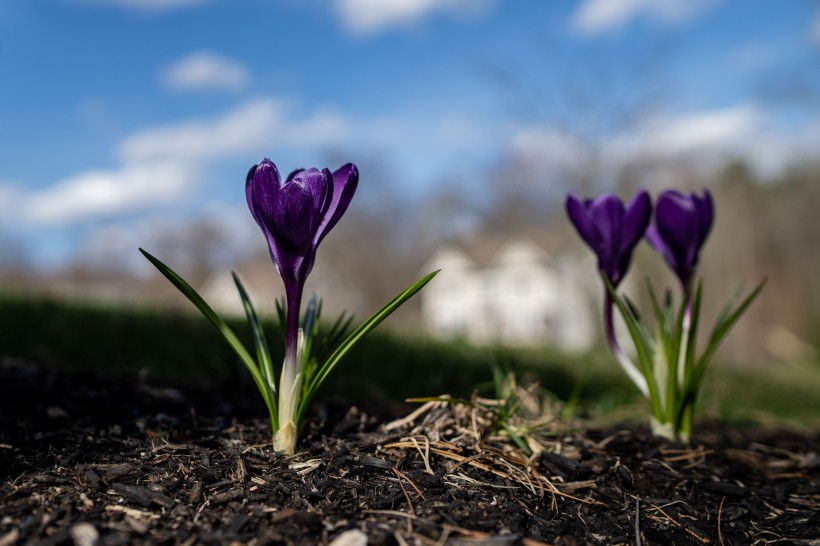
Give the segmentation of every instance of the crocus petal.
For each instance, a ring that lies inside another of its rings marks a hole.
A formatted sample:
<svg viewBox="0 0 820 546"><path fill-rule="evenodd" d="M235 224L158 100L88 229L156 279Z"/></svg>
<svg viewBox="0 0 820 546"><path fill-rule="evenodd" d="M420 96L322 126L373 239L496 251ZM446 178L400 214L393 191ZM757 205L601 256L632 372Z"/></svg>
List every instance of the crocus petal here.
<svg viewBox="0 0 820 546"><path fill-rule="evenodd" d="M570 220L584 241L594 250L598 248L598 236L595 229L592 224L590 216L584 201L574 191L568 194L566 202L566 210Z"/></svg>
<svg viewBox="0 0 820 546"><path fill-rule="evenodd" d="M289 173L285 180L285 184L291 182L296 175L306 170L307 169L301 168L293 170Z"/></svg>
<svg viewBox="0 0 820 546"><path fill-rule="evenodd" d="M646 231L646 237L651 247L653 247L674 270L677 270L676 260L674 255L664 241L657 229L656 224L651 224Z"/></svg>
<svg viewBox="0 0 820 546"><path fill-rule="evenodd" d="M697 265L700 250L711 228L713 220L713 207L711 195L705 190L702 198L693 193L686 195L670 190L661 194L657 202L655 224L647 233L650 244L660 253L679 278L683 286L687 286Z"/></svg>
<svg viewBox="0 0 820 546"><path fill-rule="evenodd" d="M608 193L591 200L581 200L574 192L568 195L566 205L568 216L586 243L590 246L597 256L599 269L615 287L623 279L630 265L632 251L643 236L651 214L651 201L647 192L642 191L631 200L627 209L616 195Z"/></svg>
<svg viewBox="0 0 820 546"><path fill-rule="evenodd" d="M272 258L288 286L302 285L312 269L319 242L339 220L349 205L357 186L358 172L353 164L348 164L333 173L328 169L299 169L290 173L283 184L278 171L273 163L266 159L251 169L246 178L246 196L250 210L266 237Z"/></svg>
<svg viewBox="0 0 820 546"><path fill-rule="evenodd" d="M280 197L274 204L274 209L268 219L267 226L276 236L281 245L289 252L301 254L307 253L311 248L314 229L316 223L314 198L309 188L305 184L291 183L282 187L280 191Z"/></svg>
<svg viewBox="0 0 820 546"><path fill-rule="evenodd" d="M638 244L646 231L651 215L651 200L647 191L642 190L633 197L633 198L626 206L621 234L621 251L623 252L633 248Z"/></svg>
<svg viewBox="0 0 820 546"><path fill-rule="evenodd" d="M702 247L711 229L714 219L713 202L711 194L708 190L703 190L703 198L698 198L693 192L692 197L695 202L698 212L699 234L698 246Z"/></svg>
<svg viewBox="0 0 820 546"><path fill-rule="evenodd" d="M595 250L598 255L600 268L607 276L613 284L617 285L621 277L618 265L620 261L622 230L624 211L624 206L620 199L612 194L606 194L595 199L590 203L588 208L598 240L598 246Z"/></svg>
<svg viewBox="0 0 820 546"><path fill-rule="evenodd" d="M688 197L676 192L670 191L660 196L656 209L656 224L658 232L673 259L670 265L684 282L688 279L697 262L697 256L699 248L699 221L696 207L693 201Z"/></svg>
<svg viewBox="0 0 820 546"><path fill-rule="evenodd" d="M334 188L333 187L331 174L328 169L319 170L315 168L300 171L292 175L291 183L295 183L305 186L308 190L312 198L312 205L314 213L314 217L317 221L315 225L316 231L322 223L324 218L327 214L332 198Z"/></svg>
<svg viewBox="0 0 820 546"><path fill-rule="evenodd" d="M255 202L254 193L258 193L258 201L266 203L272 203L276 199L275 195L281 184L281 179L277 168L270 160L266 158L259 164L254 166L250 169L246 178L246 197L249 208L254 218L263 230L265 229Z"/></svg>
<svg viewBox="0 0 820 546"><path fill-rule="evenodd" d="M318 229L317 238L315 242L317 246L330 230L335 226L349 206L356 191L359 177L358 169L354 164L348 163L339 168L331 174L333 190L332 197L327 213L324 218L324 220Z"/></svg>
<svg viewBox="0 0 820 546"><path fill-rule="evenodd" d="M685 254L685 249L690 246L698 240L698 223L697 210L694 203L690 198L674 191L668 191L661 195L656 206L656 227L666 243L671 246L675 253Z"/></svg>

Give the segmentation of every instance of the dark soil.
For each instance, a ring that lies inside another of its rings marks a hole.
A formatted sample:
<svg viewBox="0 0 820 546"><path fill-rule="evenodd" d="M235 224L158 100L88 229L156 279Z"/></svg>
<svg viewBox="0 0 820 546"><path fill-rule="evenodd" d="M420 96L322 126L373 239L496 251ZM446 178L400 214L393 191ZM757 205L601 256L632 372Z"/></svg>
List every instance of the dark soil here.
<svg viewBox="0 0 820 546"><path fill-rule="evenodd" d="M500 434L493 434L493 405L429 403L410 416L405 408L349 408L330 404L314 409L295 456L286 457L271 450L269 428L259 407L190 385L172 387L145 380L97 375L66 375L28 364L7 360L0 362L0 544L285 544L382 545L692 544L697 545L820 544L820 434L802 435L712 427L685 446L659 441L642 430L574 430L555 421L532 426L528 450Z"/></svg>

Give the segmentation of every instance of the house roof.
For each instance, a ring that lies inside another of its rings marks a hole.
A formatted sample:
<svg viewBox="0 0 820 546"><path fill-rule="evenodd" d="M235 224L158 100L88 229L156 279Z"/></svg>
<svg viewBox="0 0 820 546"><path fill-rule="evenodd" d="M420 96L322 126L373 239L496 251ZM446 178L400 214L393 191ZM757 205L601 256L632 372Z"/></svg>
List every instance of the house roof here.
<svg viewBox="0 0 820 546"><path fill-rule="evenodd" d="M536 229L527 229L504 235L485 233L467 237L456 238L443 242L436 250L433 255L447 248L455 248L461 251L479 267L485 267L491 264L502 249L513 242L522 241L527 241L534 244L548 255L555 255L563 251L571 241L567 231L561 230L548 231Z"/></svg>

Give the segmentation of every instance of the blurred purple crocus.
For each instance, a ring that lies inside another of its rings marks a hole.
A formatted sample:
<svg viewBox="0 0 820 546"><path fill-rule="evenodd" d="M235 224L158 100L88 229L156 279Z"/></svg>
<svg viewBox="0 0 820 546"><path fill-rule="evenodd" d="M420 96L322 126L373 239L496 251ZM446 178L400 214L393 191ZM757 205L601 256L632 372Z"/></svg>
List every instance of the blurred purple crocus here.
<svg viewBox="0 0 820 546"><path fill-rule="evenodd" d="M567 212L571 221L583 239L597 255L599 269L613 286L617 286L625 275L630 265L633 250L643 237L648 225L651 214L651 200L647 191L641 190L626 206L615 194L605 194L594 199L583 200L573 192L568 195L566 203Z"/></svg>
<svg viewBox="0 0 820 546"><path fill-rule="evenodd" d="M647 191L641 190L625 205L616 195L609 193L596 198L583 200L574 192L567 195L566 210L571 221L582 238L598 257L598 269L614 288L622 281L630 266L633 250L644 236L652 211L651 200ZM646 381L636 367L620 348L615 332L612 297L607 289L604 301L604 315L606 335L610 348L624 370L644 394L649 393Z"/></svg>
<svg viewBox="0 0 820 546"><path fill-rule="evenodd" d="M685 195L673 190L666 190L658 198L655 210L655 220L648 230L646 235L650 245L658 251L680 280L684 293L688 288L698 263L699 252L707 237L712 225L714 217L712 197L708 191L704 189L702 198L693 193Z"/></svg>
<svg viewBox="0 0 820 546"><path fill-rule="evenodd" d="M271 256L284 282L287 308L286 321L285 360L280 381L280 427L285 428L291 421L298 399L299 376L301 365L299 361L299 317L304 284L314 265L317 248L325 236L336 224L347 209L355 193L358 181L358 171L355 165L348 163L332 173L327 169L302 169L292 172L283 183L276 167L268 158L251 168L246 179L246 196L251 213L266 237Z"/></svg>

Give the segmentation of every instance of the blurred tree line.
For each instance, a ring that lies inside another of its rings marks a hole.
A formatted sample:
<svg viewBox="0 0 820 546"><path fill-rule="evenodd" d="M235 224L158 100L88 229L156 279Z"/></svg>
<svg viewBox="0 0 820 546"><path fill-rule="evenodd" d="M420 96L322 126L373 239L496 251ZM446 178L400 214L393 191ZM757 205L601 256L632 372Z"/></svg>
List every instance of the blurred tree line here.
<svg viewBox="0 0 820 546"><path fill-rule="evenodd" d="M816 360L820 344L820 230L817 225L820 208L820 163L800 163L773 177L762 178L740 160L710 173L683 165L674 166L673 186L682 191L710 189L716 204L716 221L701 257L700 274L705 280L705 319L709 325L727 300L743 282L748 290L765 277L769 285L727 340L724 356L737 362L768 362L779 360ZM431 194L413 198L395 192L389 169L377 160L361 162L368 191L361 191L348 213L320 248L314 276L332 273L344 291L355 293L354 311L361 316L376 309L419 276L424 263L443 240L486 234L501 236L519 231L546 230L567 238L569 245L584 246L570 227L563 208L564 196L578 181L572 176L559 176L547 181L518 157L508 156L487 172L485 180L443 180ZM133 254L136 249L128 246L92 261L81 259L64 270L40 274L26 269L19 261L4 269L2 283L6 291L22 288L59 296L104 297L112 300L188 306L161 276L150 274L137 275L122 253ZM239 244L219 222L210 216L165 233L148 244L158 255L172 257L175 268L196 286L202 286L214 272L255 267L263 271L265 282L276 288L281 283L271 267L266 247L258 233ZM656 288L677 287L673 277L648 245L641 245L636 253L634 275L651 278ZM638 186L647 186L654 195L669 185L670 174L663 175L664 186L652 182L652 171L631 166L618 176L615 191L627 199ZM394 327L420 328L418 300L412 302L390 322ZM321 294L332 303L336 294ZM632 296L641 302L642 293Z"/></svg>
<svg viewBox="0 0 820 546"><path fill-rule="evenodd" d="M549 66L523 67L513 60L483 64L486 80L495 85L515 126L535 128L530 140L512 141L479 170L457 169L434 183L434 191L419 195L398 189L390 164L380 156L355 158L362 174L361 187L348 212L320 248L313 278L333 274L337 287L355 295L354 311L370 313L422 274L421 267L441 241L480 234L502 236L523 230L544 229L567 237L571 244L584 245L570 227L563 209L566 192L576 190L585 197L613 190L626 199L640 186L655 194L671 186L682 191L710 189L716 203L716 223L701 257L700 274L706 279L704 317L708 324L743 281L749 290L766 276L769 285L726 341L727 358L741 362L769 362L773 360L817 360L820 349L820 291L816 285L820 269L820 162L811 155L774 175L759 175L746 161L694 154L674 157L637 152L612 159L612 142L676 103L663 73L667 57L663 43L647 48L647 56L629 63L603 46L598 66L578 66L571 51L559 51L555 43L542 44L548 64L564 63L569 80L556 83L549 78ZM131 241L112 238L110 245L93 244L94 257L81 253L68 270L36 275L11 257L20 251L1 238L3 286L46 289L58 295L74 292L92 294L103 289L114 298L187 305L169 284L145 264L135 247L148 247L158 256L173 257L173 267L196 286L205 284L214 271L254 267L264 270L271 286L282 284L270 266L267 248L246 211L240 220L207 214L186 225L161 226L150 240ZM807 120L819 111L820 83L815 76L783 66L764 76L759 103L800 112ZM652 277L657 287L677 285L662 263L645 244L635 254L636 275ZM419 327L418 300L413 299L389 323ZM351 158L341 150L325 150L322 164L339 166ZM237 233L237 223L248 228Z"/></svg>

